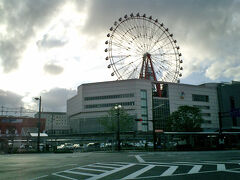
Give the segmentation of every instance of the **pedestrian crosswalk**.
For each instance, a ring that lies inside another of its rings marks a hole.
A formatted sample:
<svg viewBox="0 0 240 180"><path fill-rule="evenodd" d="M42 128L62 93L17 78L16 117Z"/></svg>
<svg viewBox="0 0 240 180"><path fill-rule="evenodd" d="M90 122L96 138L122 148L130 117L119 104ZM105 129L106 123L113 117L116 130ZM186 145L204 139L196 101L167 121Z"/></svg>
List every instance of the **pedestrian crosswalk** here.
<svg viewBox="0 0 240 180"><path fill-rule="evenodd" d="M239 162L224 163L206 162L193 163L193 162L166 163L154 162L143 162L137 163L119 162L115 162L109 163L96 163L65 170L53 173L52 175L66 179L76 180L81 179L91 180L106 179L135 179L152 178L172 176L181 175L190 175L200 173L216 172L225 171L229 171L240 172L240 166Z"/></svg>

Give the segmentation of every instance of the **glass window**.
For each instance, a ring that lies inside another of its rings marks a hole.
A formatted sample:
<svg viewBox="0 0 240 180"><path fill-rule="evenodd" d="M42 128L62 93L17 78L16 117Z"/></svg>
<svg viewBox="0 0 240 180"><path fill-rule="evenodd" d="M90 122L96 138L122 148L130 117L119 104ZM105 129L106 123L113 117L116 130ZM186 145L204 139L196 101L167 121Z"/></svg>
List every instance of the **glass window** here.
<svg viewBox="0 0 240 180"><path fill-rule="evenodd" d="M133 102L121 102L117 103L113 103L99 104L95 104L85 105L85 109L96 108L97 108L112 107L116 105L117 104L123 106L133 106L136 104Z"/></svg>
<svg viewBox="0 0 240 180"><path fill-rule="evenodd" d="M145 90L141 90L140 95L141 93L141 99L146 99L147 97L147 91Z"/></svg>
<svg viewBox="0 0 240 180"><path fill-rule="evenodd" d="M212 115L209 113L201 113L201 115L206 117L210 117Z"/></svg>
<svg viewBox="0 0 240 180"><path fill-rule="evenodd" d="M147 115L147 109L145 108L141 108L141 114L143 115Z"/></svg>
<svg viewBox="0 0 240 180"><path fill-rule="evenodd" d="M124 94L112 95L100 96L86 97L84 99L85 101L96 100L110 99L125 98L134 97L134 93L127 93L129 94Z"/></svg>
<svg viewBox="0 0 240 180"><path fill-rule="evenodd" d="M192 101L198 101L205 102L209 102L209 96L205 95L202 95L192 94Z"/></svg>
<svg viewBox="0 0 240 180"><path fill-rule="evenodd" d="M141 100L141 107L147 107L147 101L145 100Z"/></svg>
<svg viewBox="0 0 240 180"><path fill-rule="evenodd" d="M200 109L210 109L210 106L206 106L198 105L193 105L193 107L196 107Z"/></svg>

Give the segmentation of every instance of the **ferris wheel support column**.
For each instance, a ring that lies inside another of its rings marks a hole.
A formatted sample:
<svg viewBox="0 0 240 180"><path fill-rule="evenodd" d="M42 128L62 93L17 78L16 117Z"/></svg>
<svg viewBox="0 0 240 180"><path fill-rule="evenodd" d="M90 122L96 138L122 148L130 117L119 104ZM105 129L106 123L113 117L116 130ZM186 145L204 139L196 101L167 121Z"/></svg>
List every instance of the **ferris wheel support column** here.
<svg viewBox="0 0 240 180"><path fill-rule="evenodd" d="M142 79L142 78L151 80L151 76L154 81L157 81L156 74L154 70L153 64L152 62L151 55L148 53L146 53L145 55L144 53L142 65L140 73L140 79ZM161 90L160 85L158 82L156 85L157 93L159 97L162 97L162 94ZM151 69L151 72L148 71ZM144 67L145 65L145 69ZM143 75L144 74L144 78ZM144 73L143 72L144 70Z"/></svg>

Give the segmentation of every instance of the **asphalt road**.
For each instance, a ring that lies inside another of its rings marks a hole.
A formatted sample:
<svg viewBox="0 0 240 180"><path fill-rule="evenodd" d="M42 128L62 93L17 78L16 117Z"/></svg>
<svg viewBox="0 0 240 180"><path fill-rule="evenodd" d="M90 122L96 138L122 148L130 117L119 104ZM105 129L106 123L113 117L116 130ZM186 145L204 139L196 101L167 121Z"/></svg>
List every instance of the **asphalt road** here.
<svg viewBox="0 0 240 180"><path fill-rule="evenodd" d="M145 179L182 180L205 180L209 179L214 180L233 180L240 179L240 151L234 150L236 151L223 151L181 152L99 152L94 152L59 154L50 153L46 154L24 154L0 155L0 179L7 180L15 179L20 180L33 180L37 179L44 180L84 179L94 180L101 179Z"/></svg>

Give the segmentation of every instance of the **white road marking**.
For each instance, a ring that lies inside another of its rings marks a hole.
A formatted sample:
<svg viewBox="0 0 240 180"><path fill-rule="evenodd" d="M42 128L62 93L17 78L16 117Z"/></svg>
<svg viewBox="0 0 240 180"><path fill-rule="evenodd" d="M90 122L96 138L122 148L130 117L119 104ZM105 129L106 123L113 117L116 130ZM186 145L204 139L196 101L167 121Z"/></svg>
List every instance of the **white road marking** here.
<svg viewBox="0 0 240 180"><path fill-rule="evenodd" d="M226 169L225 164L217 164L217 171L225 171Z"/></svg>
<svg viewBox="0 0 240 180"><path fill-rule="evenodd" d="M40 176L33 179L31 180L35 180L43 178L49 176L47 175L42 175L44 176Z"/></svg>
<svg viewBox="0 0 240 180"><path fill-rule="evenodd" d="M102 172L106 172L107 170L98 169L94 169L82 167L78 167L74 169L85 170L95 171Z"/></svg>
<svg viewBox="0 0 240 180"><path fill-rule="evenodd" d="M176 170L178 167L179 166L170 166L165 172L160 175L163 176L169 176L173 174Z"/></svg>
<svg viewBox="0 0 240 180"><path fill-rule="evenodd" d="M121 167L122 165L121 164L107 163L96 163L94 164L100 165L113 166L117 166Z"/></svg>
<svg viewBox="0 0 240 180"><path fill-rule="evenodd" d="M138 155L135 155L136 159L141 163L142 163L146 162Z"/></svg>
<svg viewBox="0 0 240 180"><path fill-rule="evenodd" d="M188 175L192 174L207 173L223 171L227 171L231 173L240 173L239 169L240 171L240 168L231 169L226 169L225 163L216 163L209 161L208 162L210 163L204 162L175 162L171 163L151 162L145 162L141 157L141 155L135 155L136 159L141 162L137 163L117 162L108 163L110 162L102 163L98 163L86 165L65 170L54 173L51 174L57 176L67 179L76 180L75 178L69 177L67 177L71 174L84 175L89 176L87 180L96 180L107 177L108 176L113 176L114 174L115 173L120 171L132 167L130 166L139 165L144 166L144 167L126 175L126 177L120 179L142 179L154 177L173 176ZM143 173L149 171L149 172L153 171L151 169L155 167L159 167L159 166L168 168L161 174L154 176L140 177ZM186 173L175 173L179 166L191 166L191 169ZM217 168L213 171L204 171L200 172L200 171L204 165L211 165ZM43 178L46 176L42 176L34 179L32 180L36 180L39 178ZM84 170L89 170L85 174ZM69 173L69 175L67 174L60 174L63 173ZM75 171L75 170L79 170L80 171ZM188 163L190 164L185 164Z"/></svg>
<svg viewBox="0 0 240 180"><path fill-rule="evenodd" d="M79 172L68 170L62 172L67 173L80 175L91 176L95 176L96 174L87 173Z"/></svg>
<svg viewBox="0 0 240 180"><path fill-rule="evenodd" d="M79 179L77 179L66 176L61 175L56 173L52 173L52 175L58 176L66 179L77 180Z"/></svg>
<svg viewBox="0 0 240 180"><path fill-rule="evenodd" d="M53 168L60 168L68 166L76 166L78 164L68 164L60 166L56 166Z"/></svg>
<svg viewBox="0 0 240 180"><path fill-rule="evenodd" d="M94 164L90 164L90 165L85 166L88 167L86 166L91 167L103 168L114 169L117 167L102 166Z"/></svg>
<svg viewBox="0 0 240 180"><path fill-rule="evenodd" d="M188 172L188 174L192 174L197 173L199 172L202 166L203 165L194 165L192 169Z"/></svg>
<svg viewBox="0 0 240 180"><path fill-rule="evenodd" d="M227 170L226 169L227 172L240 173L240 171Z"/></svg>
<svg viewBox="0 0 240 180"><path fill-rule="evenodd" d="M154 165L150 165L146 166L146 167L139 170L123 178L124 179L131 179L136 177L151 169L156 166Z"/></svg>
<svg viewBox="0 0 240 180"><path fill-rule="evenodd" d="M136 165L134 164L130 164L123 166L119 168L117 168L113 170L100 174L93 177L86 179L89 180L96 180L102 178L111 174L115 173L124 169L126 169L130 167Z"/></svg>

